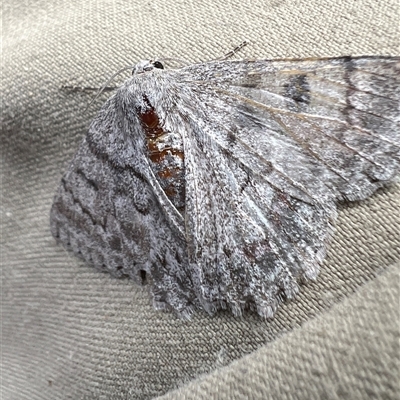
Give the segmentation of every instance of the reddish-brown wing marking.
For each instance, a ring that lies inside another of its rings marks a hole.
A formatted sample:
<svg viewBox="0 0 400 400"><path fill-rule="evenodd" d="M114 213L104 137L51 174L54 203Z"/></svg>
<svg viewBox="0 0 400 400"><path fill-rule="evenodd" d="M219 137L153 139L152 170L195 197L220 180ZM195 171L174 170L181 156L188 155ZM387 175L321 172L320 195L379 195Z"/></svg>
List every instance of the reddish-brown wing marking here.
<svg viewBox="0 0 400 400"><path fill-rule="evenodd" d="M151 105L146 97L143 98L146 105L146 110L137 110L140 121L145 133L150 165L159 183L166 195L177 209L184 214L185 206L185 181L184 154L182 141L176 140L176 135L171 135L171 133L163 129L156 111Z"/></svg>

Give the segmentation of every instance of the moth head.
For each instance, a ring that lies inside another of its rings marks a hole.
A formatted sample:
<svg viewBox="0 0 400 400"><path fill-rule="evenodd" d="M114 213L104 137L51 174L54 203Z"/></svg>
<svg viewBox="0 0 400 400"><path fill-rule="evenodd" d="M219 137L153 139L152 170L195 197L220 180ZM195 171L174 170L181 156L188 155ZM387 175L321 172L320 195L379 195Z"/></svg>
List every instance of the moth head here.
<svg viewBox="0 0 400 400"><path fill-rule="evenodd" d="M137 63L132 71L132 75L137 74L145 73L153 70L154 69L164 69L163 65L160 61L156 60L144 60Z"/></svg>

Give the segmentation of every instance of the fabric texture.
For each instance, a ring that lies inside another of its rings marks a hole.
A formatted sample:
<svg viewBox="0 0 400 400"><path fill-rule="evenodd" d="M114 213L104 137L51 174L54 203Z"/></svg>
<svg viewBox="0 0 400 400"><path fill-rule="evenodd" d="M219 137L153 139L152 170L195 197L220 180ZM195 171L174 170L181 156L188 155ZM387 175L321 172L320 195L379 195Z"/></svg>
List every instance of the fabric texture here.
<svg viewBox="0 0 400 400"><path fill-rule="evenodd" d="M63 84L98 87L119 68L153 57L174 57L191 61L216 59L246 39L250 42L236 58L259 58L356 55L399 55L398 30L399 5L397 1L311 1L241 0L190 2L177 0L123 2L115 0L81 1L6 0L3 4L1 143L1 263L2 267L1 314L1 395L5 399L150 399L180 389L165 396L172 398L394 398L399 389L399 291L400 227L400 184L379 191L365 202L341 205L336 233L318 280L304 286L295 300L282 306L272 321L264 321L249 312L239 319L221 311L215 318L199 312L188 322L177 319L173 314L153 310L147 288L100 273L57 246L49 231L49 211L56 188L68 162L76 150L90 122L108 95L104 94L85 111L91 97L85 93L70 93L60 88Z"/></svg>
<svg viewBox="0 0 400 400"><path fill-rule="evenodd" d="M263 399L270 398L289 399L296 398L319 399L335 399L396 398L399 392L398 374L399 362L399 342L394 340L398 335L398 309L389 307L382 313L382 304L398 303L399 295L399 264L392 266L386 271L356 293L335 306L328 312L319 316L302 327L245 357L189 384L185 387L158 398L164 400L220 398L221 393L226 399ZM296 360L297 368L294 368L293 360Z"/></svg>

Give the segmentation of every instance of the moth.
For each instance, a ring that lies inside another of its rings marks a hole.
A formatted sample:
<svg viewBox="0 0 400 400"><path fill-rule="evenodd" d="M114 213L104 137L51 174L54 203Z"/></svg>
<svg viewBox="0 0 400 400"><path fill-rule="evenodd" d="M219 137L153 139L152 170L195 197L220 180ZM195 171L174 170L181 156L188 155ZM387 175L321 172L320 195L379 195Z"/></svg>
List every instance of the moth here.
<svg viewBox="0 0 400 400"><path fill-rule="evenodd" d="M311 59L215 61L195 64L176 69L165 69L161 60L142 61L133 68L132 76L108 99L94 120L62 179L51 209L51 232L59 242L89 263L118 277L128 277L139 283L149 282L156 309L170 309L187 319L195 309L203 309L211 314L220 309L228 309L237 317L246 309L254 310L262 317L271 319L282 300L293 298L299 290L299 282L315 279L325 256L326 247L333 234L337 201L353 201L365 199L379 188L393 181L400 170L400 57L365 56Z"/></svg>

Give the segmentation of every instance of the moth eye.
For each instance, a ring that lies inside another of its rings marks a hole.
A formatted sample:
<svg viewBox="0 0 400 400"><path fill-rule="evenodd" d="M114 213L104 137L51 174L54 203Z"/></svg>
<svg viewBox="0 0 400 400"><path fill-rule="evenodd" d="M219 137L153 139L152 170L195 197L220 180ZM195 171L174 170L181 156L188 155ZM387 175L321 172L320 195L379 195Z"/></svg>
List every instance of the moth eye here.
<svg viewBox="0 0 400 400"><path fill-rule="evenodd" d="M164 69L164 67L162 63L158 61L155 61L153 64L154 67L158 69Z"/></svg>

